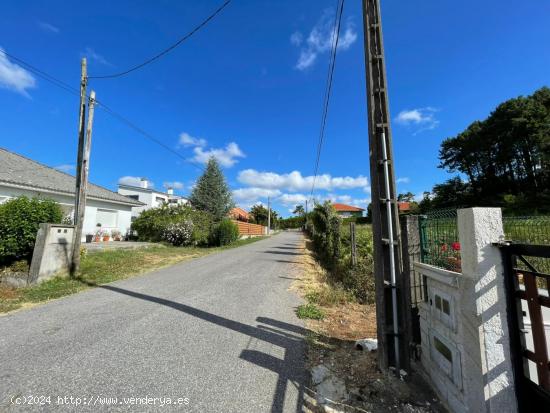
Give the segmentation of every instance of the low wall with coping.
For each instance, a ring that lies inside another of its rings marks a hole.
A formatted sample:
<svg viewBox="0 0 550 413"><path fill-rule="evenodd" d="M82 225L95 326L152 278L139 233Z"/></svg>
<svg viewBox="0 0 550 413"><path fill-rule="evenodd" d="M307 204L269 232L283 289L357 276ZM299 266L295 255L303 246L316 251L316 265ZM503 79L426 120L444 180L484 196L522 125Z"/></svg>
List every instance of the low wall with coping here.
<svg viewBox="0 0 550 413"><path fill-rule="evenodd" d="M413 269L424 277L424 299L419 305L422 356L421 362L434 387L452 412L514 413L518 411L512 369L502 258L498 247L494 245L503 238L501 210L497 208L469 208L458 211L458 228L461 251L462 273L458 273L417 262L413 264Z"/></svg>

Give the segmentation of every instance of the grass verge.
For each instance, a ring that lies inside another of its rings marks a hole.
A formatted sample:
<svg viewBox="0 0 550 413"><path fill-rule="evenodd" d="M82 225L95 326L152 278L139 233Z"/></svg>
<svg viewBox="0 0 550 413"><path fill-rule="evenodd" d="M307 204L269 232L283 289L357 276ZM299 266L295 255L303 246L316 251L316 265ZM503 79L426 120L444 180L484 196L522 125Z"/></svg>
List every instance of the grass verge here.
<svg viewBox="0 0 550 413"><path fill-rule="evenodd" d="M264 239L266 237L258 237L239 240L228 246L209 248L160 246L128 250L111 250L89 253L82 258L79 277L73 278L60 276L31 287L15 288L0 285L0 313L4 313L43 302L79 292L97 285L101 285L141 274L188 260L217 252L242 246Z"/></svg>

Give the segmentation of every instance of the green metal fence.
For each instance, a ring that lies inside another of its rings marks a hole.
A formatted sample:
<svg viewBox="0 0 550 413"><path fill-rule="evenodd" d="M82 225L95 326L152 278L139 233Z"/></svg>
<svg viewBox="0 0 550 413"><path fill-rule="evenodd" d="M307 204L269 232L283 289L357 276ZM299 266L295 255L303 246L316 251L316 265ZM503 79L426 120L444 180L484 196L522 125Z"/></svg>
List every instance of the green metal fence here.
<svg viewBox="0 0 550 413"><path fill-rule="evenodd" d="M421 262L426 263L441 268L457 272L461 272L461 268L460 245L458 236L457 213L456 209L441 210L432 211L420 217L419 225L420 229L421 253Z"/></svg>
<svg viewBox="0 0 550 413"><path fill-rule="evenodd" d="M550 245L550 216L522 216L506 217L503 217L503 223L506 240L516 243L544 245Z"/></svg>

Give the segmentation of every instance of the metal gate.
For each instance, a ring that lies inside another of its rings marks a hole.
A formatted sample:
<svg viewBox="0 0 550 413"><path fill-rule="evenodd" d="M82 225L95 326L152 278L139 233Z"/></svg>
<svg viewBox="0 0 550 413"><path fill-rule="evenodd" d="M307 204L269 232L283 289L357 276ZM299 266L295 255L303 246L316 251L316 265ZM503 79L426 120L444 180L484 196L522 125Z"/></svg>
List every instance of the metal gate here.
<svg viewBox="0 0 550 413"><path fill-rule="evenodd" d="M550 245L538 245L516 244L511 243L502 246L504 256L507 297L510 337L515 379L520 412L543 411L550 408L550 366L548 352L550 340Z"/></svg>

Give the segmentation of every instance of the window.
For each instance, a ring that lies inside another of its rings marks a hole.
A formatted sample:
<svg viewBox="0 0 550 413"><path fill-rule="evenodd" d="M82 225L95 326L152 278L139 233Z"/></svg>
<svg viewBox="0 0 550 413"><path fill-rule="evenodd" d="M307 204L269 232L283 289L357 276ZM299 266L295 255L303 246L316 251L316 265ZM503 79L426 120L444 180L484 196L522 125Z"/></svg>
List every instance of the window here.
<svg viewBox="0 0 550 413"><path fill-rule="evenodd" d="M126 195L127 197L135 200L139 200L139 195Z"/></svg>
<svg viewBox="0 0 550 413"><path fill-rule="evenodd" d="M98 209L96 216L96 223L100 223L102 227L113 228L117 227L117 222L118 214L116 210Z"/></svg>
<svg viewBox="0 0 550 413"><path fill-rule="evenodd" d="M441 341L436 337L434 335L433 340L435 349L446 359L452 364L453 362L452 351Z"/></svg>
<svg viewBox="0 0 550 413"><path fill-rule="evenodd" d="M450 329L454 329L454 316L451 311L452 307L452 300L450 296L440 291L436 290L431 290L431 297L433 297L433 305L432 309L433 317L441 322Z"/></svg>
<svg viewBox="0 0 550 413"><path fill-rule="evenodd" d="M162 197L157 197L155 198L156 202L162 203L166 202L166 199Z"/></svg>

